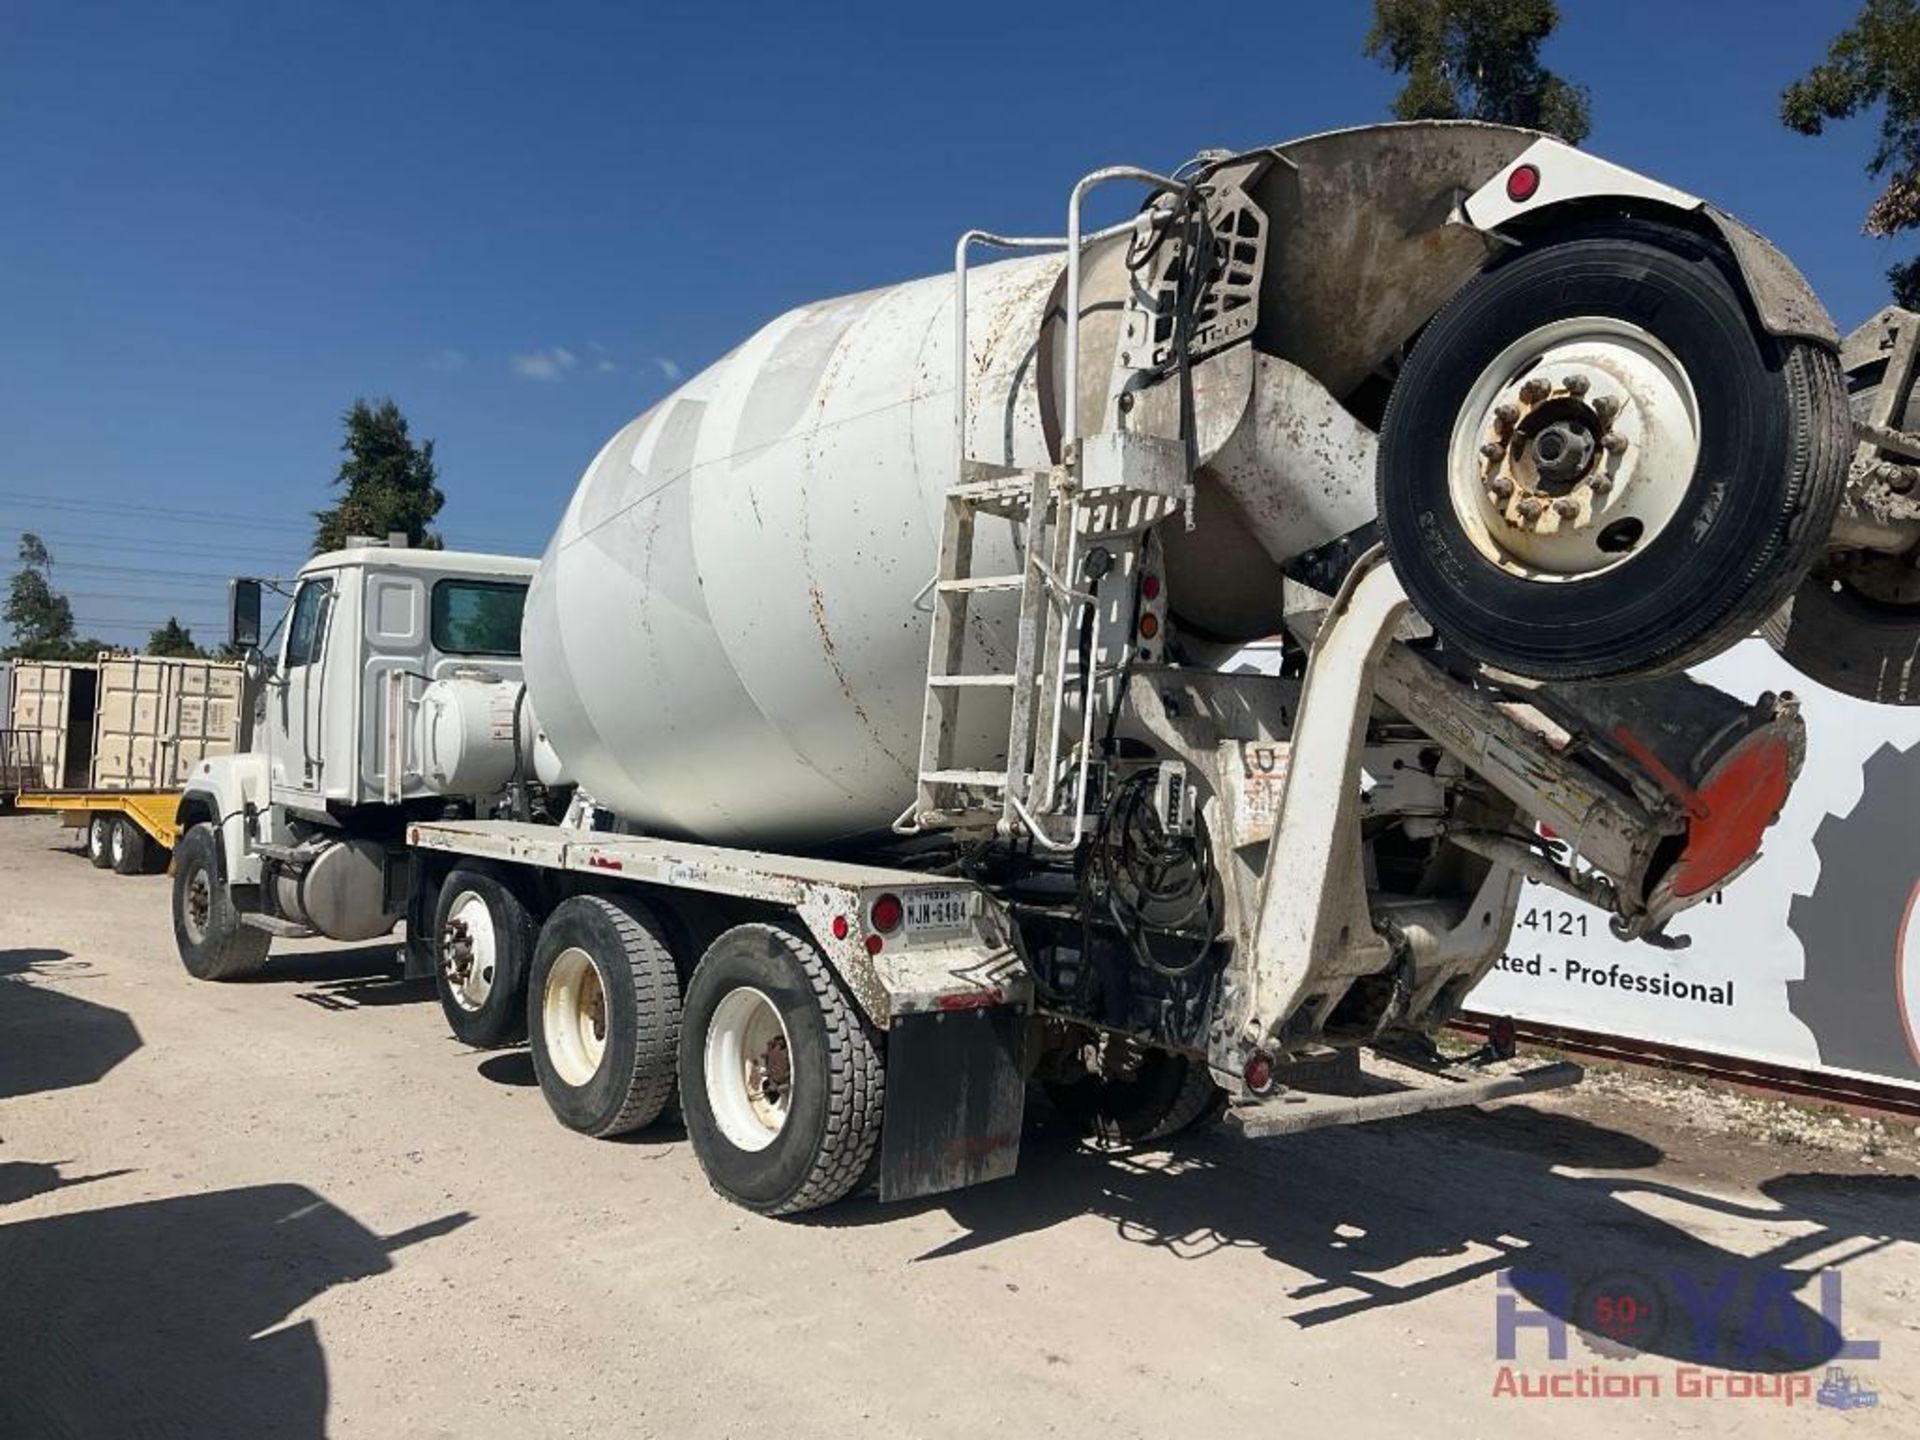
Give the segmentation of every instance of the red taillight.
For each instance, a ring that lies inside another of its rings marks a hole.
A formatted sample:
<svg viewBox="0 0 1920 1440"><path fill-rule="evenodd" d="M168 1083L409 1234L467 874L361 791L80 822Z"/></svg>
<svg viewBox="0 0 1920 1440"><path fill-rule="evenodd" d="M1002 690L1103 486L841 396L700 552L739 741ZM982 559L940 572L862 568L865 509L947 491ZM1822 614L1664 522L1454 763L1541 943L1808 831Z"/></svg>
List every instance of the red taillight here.
<svg viewBox="0 0 1920 1440"><path fill-rule="evenodd" d="M1152 601L1158 598L1161 592L1161 582L1157 575L1149 573L1143 576L1141 583L1141 593L1146 600Z"/></svg>
<svg viewBox="0 0 1920 1440"><path fill-rule="evenodd" d="M1541 176L1537 167L1531 164L1522 164L1514 168L1507 177L1506 194L1513 203L1525 203L1534 197L1538 190Z"/></svg>
<svg viewBox="0 0 1920 1440"><path fill-rule="evenodd" d="M1141 616L1139 626L1139 634L1146 639L1152 639L1157 635L1159 628L1159 619L1153 614L1149 613Z"/></svg>
<svg viewBox="0 0 1920 1440"><path fill-rule="evenodd" d="M879 934L870 934L865 937L865 948L870 955L876 955L882 951L885 942Z"/></svg>
<svg viewBox="0 0 1920 1440"><path fill-rule="evenodd" d="M872 929L883 934L890 934L899 929L904 919L903 904L897 895L887 893L881 895L873 902L869 916Z"/></svg>
<svg viewBox="0 0 1920 1440"><path fill-rule="evenodd" d="M1272 1089L1274 1081L1274 1060L1264 1052L1255 1052L1246 1063L1243 1073L1243 1078L1249 1090L1257 1095L1263 1095Z"/></svg>
<svg viewBox="0 0 1920 1440"><path fill-rule="evenodd" d="M831 922L831 930L833 937L837 940L845 940L850 932L850 923L845 915L835 915Z"/></svg>

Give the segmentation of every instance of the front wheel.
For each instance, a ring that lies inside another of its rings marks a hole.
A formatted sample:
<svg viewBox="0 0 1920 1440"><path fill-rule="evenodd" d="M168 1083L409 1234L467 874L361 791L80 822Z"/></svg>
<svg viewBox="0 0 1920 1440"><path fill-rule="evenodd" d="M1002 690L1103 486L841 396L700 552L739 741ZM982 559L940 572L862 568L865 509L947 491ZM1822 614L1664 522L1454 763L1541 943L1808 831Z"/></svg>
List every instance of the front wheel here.
<svg viewBox="0 0 1920 1440"><path fill-rule="evenodd" d="M1376 498L1389 556L1412 601L1443 636L1494 667L1543 680L1574 680L1664 673L1701 661L1754 631L1800 584L1827 539L1844 487L1852 440L1837 358L1827 349L1762 332L1732 275L1731 263L1712 242L1683 229L1638 220L1595 225L1520 253L1470 282L1419 338L1396 384L1381 431Z"/></svg>
<svg viewBox="0 0 1920 1440"><path fill-rule="evenodd" d="M220 874L217 831L204 821L189 828L176 850L172 902L175 943L186 970L196 979L219 981L237 979L256 973L266 962L272 937L265 932L245 925Z"/></svg>
<svg viewBox="0 0 1920 1440"><path fill-rule="evenodd" d="M688 987L679 1058L681 1103L692 1147L715 1191L747 1209L770 1215L794 1214L836 1202L865 1182L879 1143L884 1099L884 1065L874 1040L813 944L786 929L766 924L746 924L723 933L706 951Z"/></svg>

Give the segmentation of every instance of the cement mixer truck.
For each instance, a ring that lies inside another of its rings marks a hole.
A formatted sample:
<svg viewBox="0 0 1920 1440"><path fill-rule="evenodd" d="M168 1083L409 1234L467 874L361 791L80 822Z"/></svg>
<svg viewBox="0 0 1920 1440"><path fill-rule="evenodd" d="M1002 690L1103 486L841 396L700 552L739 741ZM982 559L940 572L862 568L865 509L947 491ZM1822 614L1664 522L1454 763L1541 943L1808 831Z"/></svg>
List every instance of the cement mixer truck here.
<svg viewBox="0 0 1920 1440"><path fill-rule="evenodd" d="M251 973L282 933L369 937L405 920L409 965L435 978L449 1026L476 1047L528 1041L542 1091L561 1122L595 1137L641 1128L675 1105L713 1187L750 1210L791 1215L876 1183L883 1200L932 1193L1011 1173L1031 1092L1092 1135L1142 1144L1218 1118L1258 1136L1567 1083L1572 1067L1449 1062L1431 1041L1501 954L1527 879L1603 906L1621 940L1677 946L1670 923L1749 866L1798 772L1805 735L1791 695L1727 696L1683 672L1758 628L1817 681L1891 704L1916 700L1914 317L1889 311L1846 343L1792 265L1757 234L1698 198L1528 131L1456 122L1377 126L1195 160L1170 174L1107 168L1073 187L1059 236L963 235L951 272L787 313L616 434L588 467L540 563L366 546L309 563L276 660L258 659L261 753L206 762L183 798L173 921L184 961L206 979ZM1366 1046L1428 1072L1428 1085L1332 1100L1298 1077ZM1090 228L1086 198L1111 185L1142 197L1126 219ZM1244 641L1279 635L1276 674L1235 663ZM237 638L258 640L258 591L238 583Z"/></svg>

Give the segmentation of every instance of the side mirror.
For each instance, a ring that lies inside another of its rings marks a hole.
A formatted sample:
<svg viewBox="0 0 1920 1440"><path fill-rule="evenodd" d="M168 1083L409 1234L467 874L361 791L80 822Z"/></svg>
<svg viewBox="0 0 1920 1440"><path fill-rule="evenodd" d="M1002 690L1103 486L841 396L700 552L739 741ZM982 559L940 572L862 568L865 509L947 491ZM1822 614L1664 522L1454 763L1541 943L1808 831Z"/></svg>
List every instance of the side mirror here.
<svg viewBox="0 0 1920 1440"><path fill-rule="evenodd" d="M257 579L237 578L230 581L229 608L229 641L234 650L242 652L258 648L261 641L262 585Z"/></svg>

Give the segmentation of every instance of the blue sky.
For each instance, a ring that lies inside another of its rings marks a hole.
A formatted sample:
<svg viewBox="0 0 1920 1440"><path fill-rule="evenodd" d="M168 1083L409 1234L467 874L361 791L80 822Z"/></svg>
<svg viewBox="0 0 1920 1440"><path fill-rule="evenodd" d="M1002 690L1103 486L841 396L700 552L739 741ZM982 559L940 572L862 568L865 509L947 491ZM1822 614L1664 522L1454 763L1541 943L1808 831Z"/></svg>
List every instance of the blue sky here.
<svg viewBox="0 0 1920 1440"><path fill-rule="evenodd" d="M1200 9L1131 4L499 4L90 3L14 0L0 12L0 520L9 574L15 531L45 534L84 631L133 644L171 611L216 639L229 572L291 572L336 465L340 413L355 396L391 394L439 451L451 543L537 554L585 464L614 429L788 305L944 268L962 228L1055 229L1072 180L1101 163L1171 166L1205 145L1248 146L1383 117L1397 81L1360 54L1370 5L1320 0ZM1777 97L1855 9L1840 0L1567 0L1549 61L1593 90L1592 150L1714 199L1764 231L1801 264L1844 328L1884 303L1883 269L1905 249L1864 238L1866 121L1808 141L1777 124Z"/></svg>

